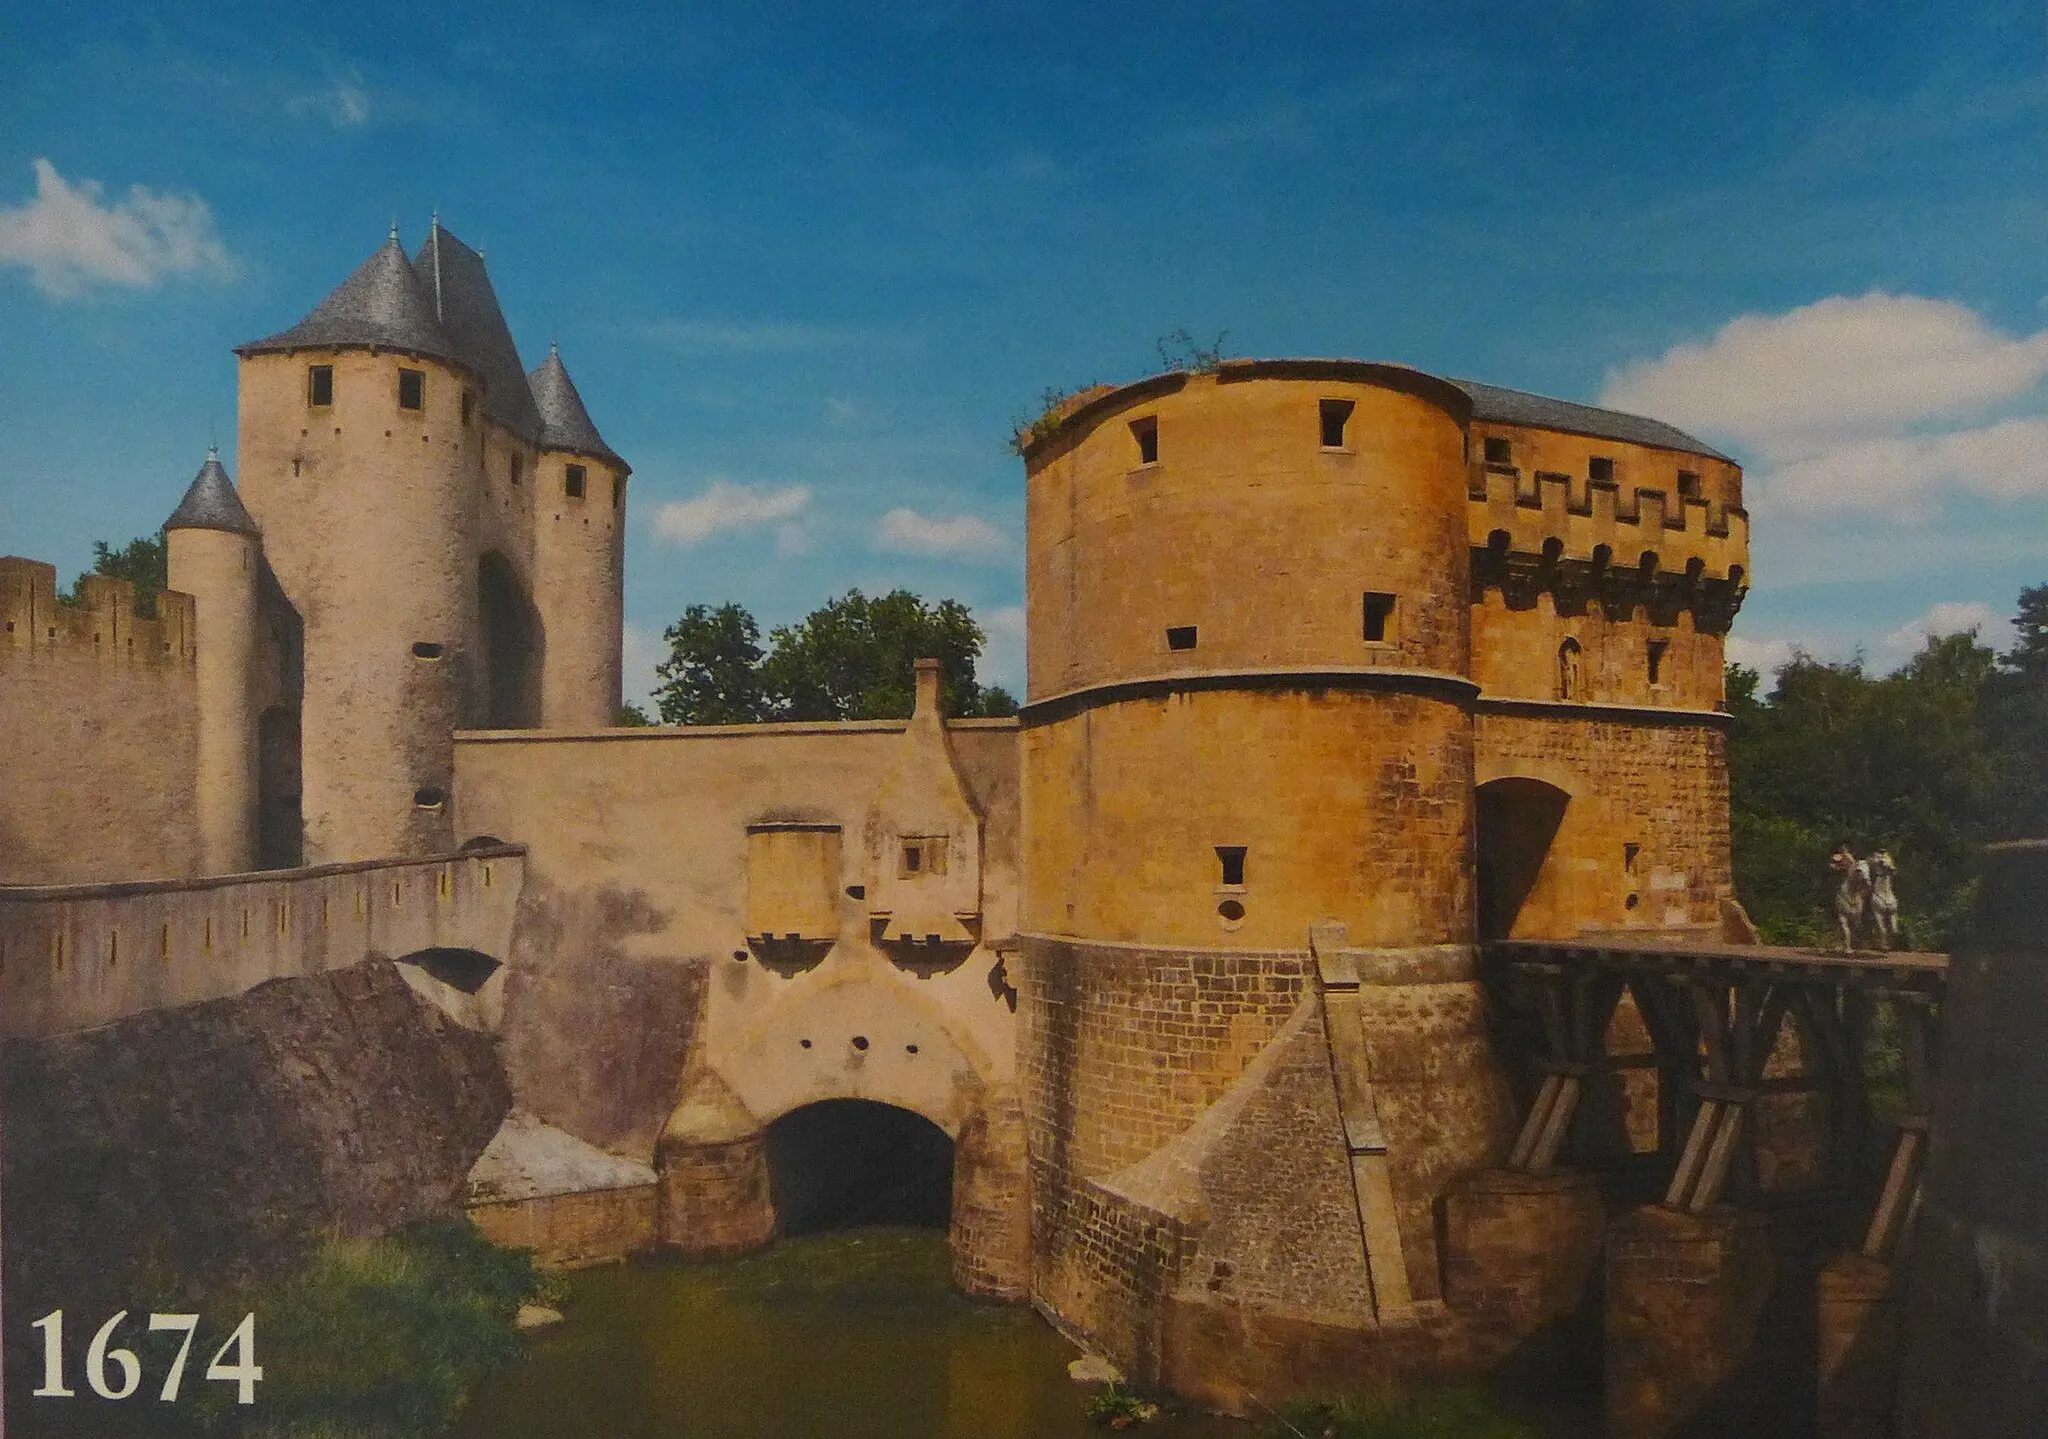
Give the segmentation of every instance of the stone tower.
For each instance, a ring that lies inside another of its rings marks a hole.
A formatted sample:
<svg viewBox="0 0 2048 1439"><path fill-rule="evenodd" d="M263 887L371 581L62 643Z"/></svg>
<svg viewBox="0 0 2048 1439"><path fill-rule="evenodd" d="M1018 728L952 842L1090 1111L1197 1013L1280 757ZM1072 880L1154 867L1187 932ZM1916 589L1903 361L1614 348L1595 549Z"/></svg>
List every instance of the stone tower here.
<svg viewBox="0 0 2048 1439"><path fill-rule="evenodd" d="M256 672L259 632L259 584L263 562L261 536L215 451L210 453L165 527L171 589L193 595L200 643L197 648L198 758L196 790L200 872L207 874L240 873L255 869L258 826Z"/></svg>
<svg viewBox="0 0 2048 1439"><path fill-rule="evenodd" d="M1340 1072L1361 1026L1379 1091L1373 1123L1344 1129L1379 1137L1376 1215L1362 1178L1349 1243L1366 1230L1374 1302L1382 1318L1438 1295L1432 1204L1449 1174L1488 1160L1505 1114L1484 1037L1474 949L1473 736L1465 438L1471 403L1457 387L1403 367L1349 362L1230 362L1214 373L1173 373L1088 397L1027 446L1028 701L1022 716L1025 1002L1022 1008L1040 1291L1085 1329L1107 1301L1087 1254L1100 1247L1101 1197L1086 1187L1135 1166L1189 1129L1320 989L1318 957L1345 975L1344 1036L1328 994L1329 1046Z"/></svg>
<svg viewBox="0 0 2048 1439"><path fill-rule="evenodd" d="M292 328L241 347L239 457L247 506L262 526L266 556L287 601L303 622L302 798L306 862L315 864L452 849L452 732L472 708L479 677L476 537L483 373L437 315L437 304L393 235L342 284Z"/></svg>
<svg viewBox="0 0 2048 1439"><path fill-rule="evenodd" d="M551 345L547 359L528 379L544 428L535 480L534 548L535 600L549 645L542 671L541 710L547 728L596 729L613 725L620 707L623 593L623 522L628 465L601 438L557 350Z"/></svg>

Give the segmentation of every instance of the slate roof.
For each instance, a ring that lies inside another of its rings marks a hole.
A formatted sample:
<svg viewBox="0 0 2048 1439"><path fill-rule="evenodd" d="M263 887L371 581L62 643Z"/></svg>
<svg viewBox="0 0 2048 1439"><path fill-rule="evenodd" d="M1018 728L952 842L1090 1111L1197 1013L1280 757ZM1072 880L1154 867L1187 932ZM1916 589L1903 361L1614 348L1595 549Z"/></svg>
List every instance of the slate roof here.
<svg viewBox="0 0 2048 1439"><path fill-rule="evenodd" d="M483 382L483 405L487 414L532 442L541 440L542 418L526 380L524 369L481 256L436 221L411 263L439 324Z"/></svg>
<svg viewBox="0 0 2048 1439"><path fill-rule="evenodd" d="M421 283L394 234L301 321L282 332L235 347L243 356L308 348L371 347L400 350L461 364L468 363L462 349L437 320L433 300Z"/></svg>
<svg viewBox="0 0 2048 1439"><path fill-rule="evenodd" d="M1686 452L1733 462L1730 458L1683 431L1659 421L1627 413L1598 408L1466 380L1445 377L1472 399L1474 420L1540 427Z"/></svg>
<svg viewBox="0 0 2048 1439"><path fill-rule="evenodd" d="M260 534L259 528L243 505L215 449L210 452L177 508L163 525L163 529L215 529L252 535Z"/></svg>
<svg viewBox="0 0 2048 1439"><path fill-rule="evenodd" d="M590 418L582 400L556 349L551 345L548 357L527 379L545 425L543 447L552 450L563 450L597 457L627 473L629 467L603 440Z"/></svg>

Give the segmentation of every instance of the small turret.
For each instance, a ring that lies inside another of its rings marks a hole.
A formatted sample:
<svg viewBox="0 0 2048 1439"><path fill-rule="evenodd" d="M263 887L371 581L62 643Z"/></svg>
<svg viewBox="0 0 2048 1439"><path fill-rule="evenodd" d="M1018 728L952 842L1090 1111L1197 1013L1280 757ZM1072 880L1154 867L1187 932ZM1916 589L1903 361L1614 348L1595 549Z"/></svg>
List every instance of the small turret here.
<svg viewBox="0 0 2048 1439"><path fill-rule="evenodd" d="M550 728L598 728L612 725L620 705L623 616L623 519L628 465L600 436L555 346L528 379L544 427L537 473L535 524L535 598L547 639L542 675L542 724Z"/></svg>
<svg viewBox="0 0 2048 1439"><path fill-rule="evenodd" d="M197 634L198 756L197 797L201 871L206 874L239 873L255 868L258 821L258 793L255 659L258 640L258 580L261 564L261 535L214 449L165 524L171 588L194 596Z"/></svg>

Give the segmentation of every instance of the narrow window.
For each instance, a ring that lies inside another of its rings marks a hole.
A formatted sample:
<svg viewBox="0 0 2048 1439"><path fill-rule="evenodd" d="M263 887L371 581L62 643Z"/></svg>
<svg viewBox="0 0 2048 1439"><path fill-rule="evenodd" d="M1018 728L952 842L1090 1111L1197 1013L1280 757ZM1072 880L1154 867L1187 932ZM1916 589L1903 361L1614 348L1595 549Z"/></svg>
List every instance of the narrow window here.
<svg viewBox="0 0 2048 1439"><path fill-rule="evenodd" d="M400 408L411 410L423 410L425 372L401 367L398 372L399 381L398 400Z"/></svg>
<svg viewBox="0 0 2048 1439"><path fill-rule="evenodd" d="M472 392L466 389L461 393L460 406L460 416L462 427L469 428L472 422L474 410L474 396Z"/></svg>
<svg viewBox="0 0 2048 1439"><path fill-rule="evenodd" d="M1575 638L1566 638L1560 646L1558 653L1558 699L1568 701L1583 700L1582 657L1581 647Z"/></svg>
<svg viewBox="0 0 2048 1439"><path fill-rule="evenodd" d="M1505 437L1489 436L1484 439L1483 451L1485 463L1489 465L1512 465L1512 442Z"/></svg>
<svg viewBox="0 0 2048 1439"><path fill-rule="evenodd" d="M441 644L433 642L417 642L412 647L412 654L417 658L424 660L437 660L442 657L443 649Z"/></svg>
<svg viewBox="0 0 2048 1439"><path fill-rule="evenodd" d="M622 509L624 489L624 478L614 475L612 479L612 502L615 510Z"/></svg>
<svg viewBox="0 0 2048 1439"><path fill-rule="evenodd" d="M1589 479L1596 482L1612 483L1614 479L1614 462L1612 458L1596 456L1590 458L1588 464Z"/></svg>
<svg viewBox="0 0 2048 1439"><path fill-rule="evenodd" d="M1387 640L1395 603L1395 595L1386 593L1366 592L1363 597L1363 638L1369 642L1383 642Z"/></svg>
<svg viewBox="0 0 2048 1439"><path fill-rule="evenodd" d="M1137 445L1140 465L1149 465L1158 462L1158 433L1156 417L1147 417L1131 422L1130 429Z"/></svg>
<svg viewBox="0 0 2048 1439"><path fill-rule="evenodd" d="M333 367L329 365L314 365L308 367L308 399L310 405L318 407L332 406L333 400Z"/></svg>
<svg viewBox="0 0 2048 1439"><path fill-rule="evenodd" d="M565 472L565 485L567 496L574 498L584 497L587 474L586 467L581 465L567 465Z"/></svg>
<svg viewBox="0 0 2048 1439"><path fill-rule="evenodd" d="M522 469L522 460L518 454L512 454L507 456L508 464L508 475L511 485L517 486L521 483Z"/></svg>
<svg viewBox="0 0 2048 1439"><path fill-rule="evenodd" d="M1319 402L1321 433L1321 443L1324 448L1344 448L1346 426L1355 406L1355 402L1348 400L1324 399Z"/></svg>
<svg viewBox="0 0 2048 1439"><path fill-rule="evenodd" d="M1641 846L1637 843L1631 842L1626 842L1623 847L1624 853L1624 868L1625 874L1634 875Z"/></svg>
<svg viewBox="0 0 2048 1439"><path fill-rule="evenodd" d="M1197 626L1177 626L1167 628L1166 637L1169 649L1179 651L1195 649L1197 642Z"/></svg>
<svg viewBox="0 0 2048 1439"><path fill-rule="evenodd" d="M1245 864L1247 846L1215 846L1215 852L1220 863L1221 875L1220 884L1227 887L1243 887L1245 883Z"/></svg>
<svg viewBox="0 0 2048 1439"><path fill-rule="evenodd" d="M944 836L921 836L917 837L903 837L899 869L899 878L912 878L924 875L943 875L946 871L946 841Z"/></svg>
<svg viewBox="0 0 2048 1439"><path fill-rule="evenodd" d="M1697 472L1679 469L1677 478L1678 492L1682 499L1698 498L1702 495L1701 478Z"/></svg>
<svg viewBox="0 0 2048 1439"><path fill-rule="evenodd" d="M1669 641L1660 639L1648 640L1647 657L1649 683L1654 686L1661 683L1661 668L1669 646Z"/></svg>

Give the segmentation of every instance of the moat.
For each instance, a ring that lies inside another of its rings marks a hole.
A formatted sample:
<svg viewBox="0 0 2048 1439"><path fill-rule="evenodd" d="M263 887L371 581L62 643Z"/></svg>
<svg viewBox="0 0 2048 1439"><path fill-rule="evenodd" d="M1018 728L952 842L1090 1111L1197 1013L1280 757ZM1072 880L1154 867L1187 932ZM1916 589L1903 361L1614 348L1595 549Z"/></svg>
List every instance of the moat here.
<svg viewBox="0 0 2048 1439"><path fill-rule="evenodd" d="M550 1439L581 1432L621 1439L1053 1439L1102 1433L1084 1415L1085 1392L1065 1371L1077 1352L1028 1308L968 1300L951 1290L946 1236L941 1230L889 1229L840 1230L785 1240L759 1255L728 1261L604 1267L571 1275L566 1323L533 1339L528 1360L475 1397L453 1434L463 1439ZM1250 1439L1251 1426L1197 1414L1164 1418L1141 1429L1160 1439Z"/></svg>

